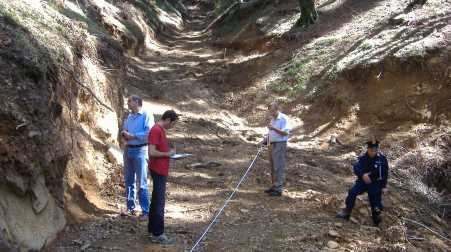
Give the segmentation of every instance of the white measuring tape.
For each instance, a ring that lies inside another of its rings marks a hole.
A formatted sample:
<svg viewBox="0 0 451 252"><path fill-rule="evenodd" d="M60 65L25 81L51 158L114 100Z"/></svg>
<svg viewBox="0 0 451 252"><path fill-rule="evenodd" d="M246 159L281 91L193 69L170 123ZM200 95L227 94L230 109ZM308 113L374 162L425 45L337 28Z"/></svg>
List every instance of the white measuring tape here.
<svg viewBox="0 0 451 252"><path fill-rule="evenodd" d="M206 228L202 234L190 250L190 252L191 252L195 251L196 247L198 247L201 242L208 232L212 227L220 215L221 215L225 208L236 193L239 187L244 180L256 161L263 149L263 147L260 147L257 153L249 166L244 174L241 178L236 186L232 192L226 200L225 200L224 204L217 213L211 222Z"/></svg>

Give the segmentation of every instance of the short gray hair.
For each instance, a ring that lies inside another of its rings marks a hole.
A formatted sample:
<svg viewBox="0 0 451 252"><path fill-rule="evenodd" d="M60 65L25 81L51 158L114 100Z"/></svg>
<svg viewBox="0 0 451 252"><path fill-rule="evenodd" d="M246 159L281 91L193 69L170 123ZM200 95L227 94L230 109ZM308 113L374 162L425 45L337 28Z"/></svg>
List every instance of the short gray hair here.
<svg viewBox="0 0 451 252"><path fill-rule="evenodd" d="M268 103L268 108L273 108L278 110L280 109L280 105L279 105L278 101L272 101L269 105Z"/></svg>
<svg viewBox="0 0 451 252"><path fill-rule="evenodd" d="M142 106L143 101L141 97L137 95L131 95L130 98L132 100L138 104L140 106Z"/></svg>

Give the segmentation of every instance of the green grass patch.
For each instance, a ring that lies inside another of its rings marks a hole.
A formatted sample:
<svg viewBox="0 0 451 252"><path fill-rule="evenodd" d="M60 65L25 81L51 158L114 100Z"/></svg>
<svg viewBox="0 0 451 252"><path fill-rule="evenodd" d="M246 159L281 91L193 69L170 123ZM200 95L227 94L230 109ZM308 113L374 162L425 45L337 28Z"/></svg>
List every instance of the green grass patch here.
<svg viewBox="0 0 451 252"><path fill-rule="evenodd" d="M147 24L152 28L152 29L157 30L161 29L163 25L159 19L156 11L152 6L147 0L133 0L135 1L130 1L131 4L142 11L145 15ZM158 0L156 4L158 4L159 1Z"/></svg>
<svg viewBox="0 0 451 252"><path fill-rule="evenodd" d="M222 36L229 36L233 37L238 34L242 34L244 32L257 21L258 18L261 17L261 13L256 11L251 13L245 19L237 17L235 12L232 12L228 15L221 21L219 25L218 24L214 30L213 28L213 35L221 37ZM216 15L221 15L222 11L219 13ZM225 8L227 8L231 5L229 5Z"/></svg>
<svg viewBox="0 0 451 252"><path fill-rule="evenodd" d="M145 36L143 32L140 28L140 27L136 25L136 24L129 21L128 21L121 22L129 32L136 38L140 41L143 42L145 38Z"/></svg>
<svg viewBox="0 0 451 252"><path fill-rule="evenodd" d="M61 14L72 20L75 20L81 22L86 23L88 28L88 32L94 35L97 34L107 34L107 32L105 28L97 23L97 22L72 10L59 5L52 1L49 1L49 6L50 6Z"/></svg>
<svg viewBox="0 0 451 252"><path fill-rule="evenodd" d="M275 82L270 84L270 89L277 93L283 93L291 97L297 96L307 88L307 84L312 76L313 70L313 61L309 58L294 58L286 70L286 74L285 78L281 81Z"/></svg>
<svg viewBox="0 0 451 252"><path fill-rule="evenodd" d="M337 41L338 43L338 38L334 37L327 37L322 39L321 39L316 42L315 45L316 46L323 47L327 47L332 45L336 43Z"/></svg>
<svg viewBox="0 0 451 252"><path fill-rule="evenodd" d="M6 22L11 24L20 26L29 31L39 43L45 47L52 47L55 52L59 50L61 43L67 42L74 32L70 30L65 26L56 20L57 10L54 8L58 5L52 1L49 1L50 8L42 12L37 11L24 5L5 5L0 2L0 14L5 17Z"/></svg>
<svg viewBox="0 0 451 252"><path fill-rule="evenodd" d="M338 69L337 65L334 65L327 73L327 78L330 80L336 80L338 77Z"/></svg>
<svg viewBox="0 0 451 252"><path fill-rule="evenodd" d="M20 18L18 14L14 11L7 8L7 7L0 3L0 16L4 18L5 22L11 25L16 25L20 23Z"/></svg>
<svg viewBox="0 0 451 252"><path fill-rule="evenodd" d="M44 28L48 30L54 30L53 24L50 24L48 20L47 20L41 15L26 8L18 10L13 8L11 8L0 3L0 13L4 18L5 16L5 21L11 24L21 24L21 25L27 22L30 22L34 24L39 25Z"/></svg>
<svg viewBox="0 0 451 252"><path fill-rule="evenodd" d="M360 46L362 50L369 50L373 48L373 45L367 41L363 42L365 43L361 43L363 44Z"/></svg>
<svg viewBox="0 0 451 252"><path fill-rule="evenodd" d="M181 16L181 10L184 9L183 3L179 1L175 0L167 1L169 0L128 0L129 3L136 7L140 9L153 20L157 20L157 14L154 8L157 7L163 11L168 13L172 13L178 15L176 16ZM123 1L125 0L120 0Z"/></svg>
<svg viewBox="0 0 451 252"><path fill-rule="evenodd" d="M2 57L12 57L11 60L19 64L18 71L24 75L29 76L37 80L46 75L50 64L49 53L46 48L41 47L38 41L34 39L32 34L28 32L26 28L21 25L19 16L9 15L12 13L5 13L3 8L0 13L5 19L5 20L10 26L14 27L14 33L12 33L10 37L12 41L12 50L2 52ZM15 52L21 52L18 54Z"/></svg>
<svg viewBox="0 0 451 252"><path fill-rule="evenodd" d="M156 0L156 6L157 6L164 11L168 13L173 13L180 17L181 17L182 14L181 13L177 8L176 5L177 5L177 1L173 1L174 3L169 3L172 2L172 1L162 0Z"/></svg>

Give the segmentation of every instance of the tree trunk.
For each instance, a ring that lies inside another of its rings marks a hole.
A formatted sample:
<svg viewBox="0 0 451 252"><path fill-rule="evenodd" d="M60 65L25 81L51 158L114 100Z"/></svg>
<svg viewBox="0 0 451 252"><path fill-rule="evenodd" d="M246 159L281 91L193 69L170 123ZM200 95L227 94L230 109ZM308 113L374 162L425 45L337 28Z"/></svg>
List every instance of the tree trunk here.
<svg viewBox="0 0 451 252"><path fill-rule="evenodd" d="M313 24L317 21L318 17L318 14L315 7L315 3L314 0L299 0L299 4L301 13L301 16L297 23L298 26L308 27L308 26Z"/></svg>

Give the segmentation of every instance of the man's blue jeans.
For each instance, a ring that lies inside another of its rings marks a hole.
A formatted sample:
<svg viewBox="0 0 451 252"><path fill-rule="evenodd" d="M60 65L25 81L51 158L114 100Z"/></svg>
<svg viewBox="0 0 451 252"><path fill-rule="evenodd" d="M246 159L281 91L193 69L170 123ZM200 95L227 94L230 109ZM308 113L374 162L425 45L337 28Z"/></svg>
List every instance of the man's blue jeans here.
<svg viewBox="0 0 451 252"><path fill-rule="evenodd" d="M151 171L151 175L153 182L153 186L152 199L150 209L149 221L148 226L148 232L154 235L154 236L158 236L164 233L164 213L165 203L166 185L167 177L163 176Z"/></svg>
<svg viewBox="0 0 451 252"><path fill-rule="evenodd" d="M124 154L124 175L125 185L127 204L127 211L135 211L135 195L136 193L135 184L138 183L138 192L139 196L138 198L142 211L143 215L148 215L149 211L149 196L147 178L147 151L147 147L140 147L134 148L130 147L125 149Z"/></svg>

